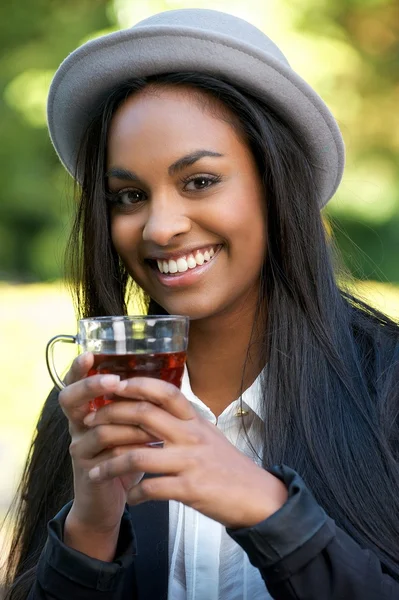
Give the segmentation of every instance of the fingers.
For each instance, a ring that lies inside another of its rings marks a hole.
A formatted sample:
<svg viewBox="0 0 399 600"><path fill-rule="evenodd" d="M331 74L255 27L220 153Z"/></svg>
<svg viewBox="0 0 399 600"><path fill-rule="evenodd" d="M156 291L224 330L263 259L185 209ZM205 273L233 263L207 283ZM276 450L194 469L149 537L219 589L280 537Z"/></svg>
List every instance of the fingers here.
<svg viewBox="0 0 399 600"><path fill-rule="evenodd" d="M127 503L130 505L136 505L149 500L159 500L157 501L168 500L185 501L187 504L187 486L183 484L180 478L173 476L163 476L161 477L155 477L142 480L141 482L131 487L127 496Z"/></svg>
<svg viewBox="0 0 399 600"><path fill-rule="evenodd" d="M77 357L73 362L70 369L65 377L65 384L69 385L87 376L90 369L93 365L94 358L92 353L86 352Z"/></svg>
<svg viewBox="0 0 399 600"><path fill-rule="evenodd" d="M162 380L143 377L135 377L121 382L117 393L121 397L145 400L159 406L165 410L170 414L182 420L188 420L196 417L196 412L190 403L180 391L177 387Z"/></svg>
<svg viewBox="0 0 399 600"><path fill-rule="evenodd" d="M89 411L89 402L98 396L109 395L114 393L121 381L118 375L95 375L81 379L72 383L62 390L59 395L59 401L62 409L69 421L78 426L82 426L82 421Z"/></svg>
<svg viewBox="0 0 399 600"><path fill-rule="evenodd" d="M148 433L135 426L122 426L101 425L89 431L80 439L71 442L70 449L70 453L73 458L76 457L82 459L91 459L99 455L104 450L120 446L133 445L142 445L159 441Z"/></svg>
<svg viewBox="0 0 399 600"><path fill-rule="evenodd" d="M85 417L84 424L90 427L96 427L100 425L115 424L136 425L144 430L150 435L159 440L174 442L190 441L191 423L177 418L173 416L160 407L155 405L150 402L138 400L118 400L103 407L95 413L91 413Z"/></svg>
<svg viewBox="0 0 399 600"><path fill-rule="evenodd" d="M74 361L69 377L72 382L60 392L59 399L62 409L73 426L81 428L83 419L89 412L89 402L95 398L104 395L145 401L139 407L143 416L146 409L143 404L151 404L163 410L164 422L162 429L151 429L150 426L158 423L142 420L139 424L145 424L149 433L161 439L166 439L164 434L166 422L165 413L179 420L192 420L197 418L197 414L192 406L176 386L158 379L142 377L132 378L121 382L119 376L110 374L86 377L89 368L93 361L92 353L86 353ZM122 423L136 422L123 419ZM170 426L173 423L169 420Z"/></svg>
<svg viewBox="0 0 399 600"><path fill-rule="evenodd" d="M120 477L137 471L157 474L159 473L176 475L186 468L189 460L183 453L172 448L138 448L127 452L110 460L104 461L89 471L89 476L91 480L97 482L112 479L116 477Z"/></svg>

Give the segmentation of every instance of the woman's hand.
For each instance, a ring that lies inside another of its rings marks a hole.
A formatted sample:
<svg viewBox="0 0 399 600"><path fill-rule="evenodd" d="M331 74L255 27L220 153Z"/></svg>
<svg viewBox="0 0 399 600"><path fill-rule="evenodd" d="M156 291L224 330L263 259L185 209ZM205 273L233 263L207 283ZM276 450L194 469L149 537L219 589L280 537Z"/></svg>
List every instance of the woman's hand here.
<svg viewBox="0 0 399 600"><path fill-rule="evenodd" d="M109 375L86 376L93 363L93 355L89 353L80 356L75 360L66 378L67 387L60 392L59 401L62 409L68 419L71 438L70 450L74 477L74 501L65 524L65 543L89 555L106 560L111 560L118 536L120 523L128 493L142 479L143 471L131 469L129 473L112 479L113 481L95 482L89 478L88 473L93 466L121 455L125 452L157 440L151 435L132 424L115 426L103 425L89 430L82 421L90 412L90 403L95 397L114 394L120 382L119 376ZM109 551L105 550L107 545L109 540Z"/></svg>
<svg viewBox="0 0 399 600"><path fill-rule="evenodd" d="M109 484L139 472L162 474L157 477L145 479L138 484L133 484L127 491L127 502L134 505L149 500L176 500L192 507L211 518L231 528L236 528L255 525L269 516L281 507L287 499L287 492L283 483L272 475L258 466L249 458L235 448L216 427L200 417L182 393L173 385L160 380L145 378L133 378L122 382L114 388L119 400L102 408L96 413L92 413L85 421L94 431L100 427L111 427L116 436L119 427L136 425L148 434L165 441L162 448L144 447L129 450L118 456L108 457L98 463L90 472L90 479L100 485ZM134 400L123 401L121 397Z"/></svg>

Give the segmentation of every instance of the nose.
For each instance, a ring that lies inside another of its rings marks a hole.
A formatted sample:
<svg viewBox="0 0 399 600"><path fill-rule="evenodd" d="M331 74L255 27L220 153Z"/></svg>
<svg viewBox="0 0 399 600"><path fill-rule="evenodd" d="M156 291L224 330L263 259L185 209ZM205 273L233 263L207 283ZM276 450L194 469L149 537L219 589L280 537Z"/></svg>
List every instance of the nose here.
<svg viewBox="0 0 399 600"><path fill-rule="evenodd" d="M179 203L167 202L152 202L149 211L148 217L144 226L142 236L144 241L149 241L160 246L166 246L177 236L190 231L191 227L191 222L188 216L183 213L182 207Z"/></svg>

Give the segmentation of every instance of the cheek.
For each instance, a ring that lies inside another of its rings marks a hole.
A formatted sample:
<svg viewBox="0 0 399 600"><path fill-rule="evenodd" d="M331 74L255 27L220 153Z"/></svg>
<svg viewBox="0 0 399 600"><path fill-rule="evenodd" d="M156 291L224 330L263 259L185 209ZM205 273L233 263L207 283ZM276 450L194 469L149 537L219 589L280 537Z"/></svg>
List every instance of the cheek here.
<svg viewBox="0 0 399 600"><path fill-rule="evenodd" d="M263 262L267 244L267 229L265 205L265 200L257 194L251 195L249 194L238 199L231 205L230 209L220 216L220 221L224 223L231 242L231 251L239 260L241 264L253 265L256 269Z"/></svg>
<svg viewBox="0 0 399 600"><path fill-rule="evenodd" d="M111 218L111 239L116 250L123 260L135 253L135 248L136 250L139 235L134 223L133 224L129 218L117 216Z"/></svg>

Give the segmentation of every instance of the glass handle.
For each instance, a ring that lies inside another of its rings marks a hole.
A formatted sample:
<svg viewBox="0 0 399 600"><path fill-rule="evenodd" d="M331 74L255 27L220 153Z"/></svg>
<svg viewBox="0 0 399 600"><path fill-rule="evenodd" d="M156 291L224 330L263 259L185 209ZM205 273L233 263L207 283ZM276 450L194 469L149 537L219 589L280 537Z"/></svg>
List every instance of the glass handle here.
<svg viewBox="0 0 399 600"><path fill-rule="evenodd" d="M77 343L77 336L69 335L57 335L49 340L46 347L46 362L49 373L53 382L58 389L61 390L66 387L65 383L61 380L56 370L54 362L54 347L57 342Z"/></svg>

